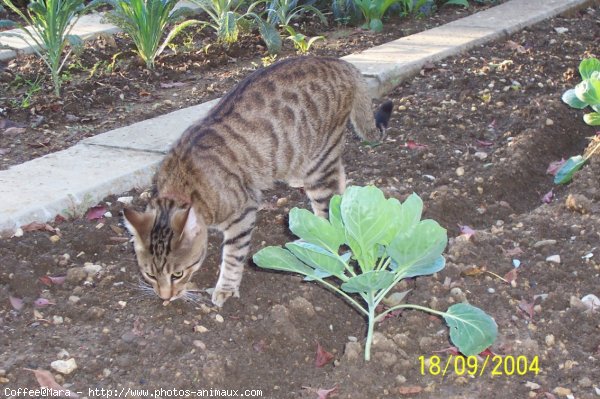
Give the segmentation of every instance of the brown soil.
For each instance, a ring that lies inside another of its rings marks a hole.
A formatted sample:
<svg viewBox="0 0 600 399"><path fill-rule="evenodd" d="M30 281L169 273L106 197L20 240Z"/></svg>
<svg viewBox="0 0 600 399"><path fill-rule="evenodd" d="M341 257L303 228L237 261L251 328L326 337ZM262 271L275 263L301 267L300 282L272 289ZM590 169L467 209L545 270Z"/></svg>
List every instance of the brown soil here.
<svg viewBox="0 0 600 399"><path fill-rule="evenodd" d="M264 398L317 398L317 389L337 387L334 398L510 398L597 397L600 342L598 311L587 311L580 299L587 294L599 295L600 158L595 155L568 186L555 187L545 170L550 162L582 152L596 131L582 122L582 113L561 103L560 95L578 82L577 67L581 58L597 54L599 7L544 22L511 38L432 65L389 95L396 105L387 142L372 149L349 137L345 159L351 184L375 184L401 200L414 191L426 201L426 216L438 220L450 233L446 268L433 276L402 282L397 290L412 289L407 301L444 310L451 304L465 299L492 315L499 326L499 338L490 350L501 355L539 359L539 372L493 376L491 367L473 377L450 370L445 376L421 374L419 356L449 358L448 328L440 318L409 310L378 325L372 361L365 364L352 341L364 344L366 321L345 302L322 287L292 275L262 271L249 262L241 289L241 299L229 300L223 309L179 301L164 308L159 299L136 288L139 277L132 249L118 217L123 205L111 196L104 203L113 215L100 221L72 220L52 225L60 230L60 240L52 242L52 232L36 231L1 241L0 301L0 388L37 387L33 373L22 369L50 369L50 363L65 355L76 359L78 369L65 377L55 372L58 382L93 398L88 389L218 389L262 390ZM284 222L291 206L309 207L302 192L281 186L268 194L253 241L253 252L266 245L279 245L292 239ZM213 236L210 256L195 281L200 288L212 287L217 274L219 239ZM314 367L316 340L336 359L322 368ZM67 275L66 283L47 287L37 280L44 275ZM513 260L521 261L513 285L481 269L503 276L513 269ZM460 236L459 225L468 225L477 231L470 239ZM12 309L8 295L25 300L22 311ZM56 304L34 310L33 303L39 296ZM87 261L101 267L89 276L83 268ZM540 198L553 188L553 202L544 205ZM145 196L134 192L134 206L143 207ZM417 149L406 147L410 139L428 147ZM286 197L288 205L276 207L276 199ZM545 260L551 255L560 255L560 264ZM567 33L557 34L555 27L568 27Z"/></svg>

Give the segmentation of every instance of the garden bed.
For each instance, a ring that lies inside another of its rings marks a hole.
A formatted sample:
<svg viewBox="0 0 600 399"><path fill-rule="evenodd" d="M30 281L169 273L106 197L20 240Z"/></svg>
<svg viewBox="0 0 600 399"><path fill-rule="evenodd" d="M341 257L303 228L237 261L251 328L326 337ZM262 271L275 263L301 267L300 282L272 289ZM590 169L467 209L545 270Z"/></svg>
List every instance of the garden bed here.
<svg viewBox="0 0 600 399"><path fill-rule="evenodd" d="M499 368L501 375L492 376L492 366L473 376L450 369L444 376L421 371L419 357L440 356L443 362L451 355L447 327L441 319L409 310L378 324L371 362L365 363L354 348L365 339L365 320L341 299L321 287L292 275L261 271L248 261L239 299L230 299L222 309L178 301L164 307L159 299L136 288L139 278L132 248L118 216L124 206L113 196L102 203L114 216L92 221L79 219L50 224L61 232L35 231L0 241L0 297L24 299L23 310L15 311L7 299L0 302L2 388L36 387L35 376L25 369L50 369L50 363L62 357L76 358L77 370L57 381L91 398L88 389L211 389L263 390L263 398L316 398L318 388L337 389L329 398L450 398L597 397L600 346L597 312L587 311L580 298L598 292L599 265L600 159L595 155L568 186L555 187L546 171L550 162L582 152L596 131L582 122L582 113L560 102L561 94L580 80L576 69L582 57L597 55L599 7L593 7L570 17L551 19L504 40L428 66L389 95L395 105L388 140L376 148L367 147L349 136L344 158L350 185L375 184L391 196L403 199L415 191L425 200L425 216L438 220L451 237L444 270L431 277L422 277L401 283L397 290L411 289L407 302L443 309L465 298L495 318L500 334L491 351L501 355L539 359L539 374L532 369L522 375ZM292 206L309 207L303 192L282 186L268 193L252 241L252 253L267 245L278 245L291 240L285 217ZM200 288L212 287L216 279L220 241L212 236L207 261L194 280ZM316 340L333 355L333 361L321 368L315 367ZM46 286L39 277L68 275L65 284ZM133 191L134 206L142 208L148 196ZM55 304L34 309L33 302L41 296ZM462 234L458 225L476 230L470 238ZM546 205L541 198L553 188L554 198ZM165 80L150 80L146 84L156 87ZM511 285L493 274L515 280ZM172 98L172 91L157 102Z"/></svg>
<svg viewBox="0 0 600 399"><path fill-rule="evenodd" d="M190 29L182 33L158 61L155 72L147 70L135 53L131 40L122 35L104 36L86 45L82 53L72 58L65 71L61 98L54 98L45 66L34 56L26 56L0 64L0 166L0 170L73 145L85 138L139 121L220 97L244 77L265 64L273 62L258 35L243 35L240 41L228 47L216 44L214 34L208 30ZM324 35L326 40L318 41L311 48L310 54L339 57L353 53L443 24L489 7L481 5L466 10L461 7L443 7L429 17L415 18L391 18L385 23L383 33L374 33L351 27L338 27L333 20L325 27L313 19L305 20L300 31L309 36ZM282 59L296 54L291 41L285 39L283 50L276 59ZM18 127L7 132L9 127Z"/></svg>

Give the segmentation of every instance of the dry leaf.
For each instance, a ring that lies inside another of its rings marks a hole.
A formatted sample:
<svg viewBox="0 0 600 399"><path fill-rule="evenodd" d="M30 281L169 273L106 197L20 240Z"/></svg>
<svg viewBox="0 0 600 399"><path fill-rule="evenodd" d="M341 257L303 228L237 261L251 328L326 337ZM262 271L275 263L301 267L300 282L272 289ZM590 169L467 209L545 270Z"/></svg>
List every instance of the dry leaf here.
<svg viewBox="0 0 600 399"><path fill-rule="evenodd" d="M513 282L516 281L516 280L518 276L518 269L516 268L514 268L504 275L504 279L510 284L512 285Z"/></svg>
<svg viewBox="0 0 600 399"><path fill-rule="evenodd" d="M316 353L315 362L315 366L319 368L324 366L328 363L332 361L334 357L331 353L326 351L319 343L320 342L316 341L317 346Z"/></svg>
<svg viewBox="0 0 600 399"><path fill-rule="evenodd" d="M103 215L107 212L107 208L106 207L102 205L91 207L86 214L86 216L87 220L91 221L96 220L103 218Z"/></svg>
<svg viewBox="0 0 600 399"><path fill-rule="evenodd" d="M424 389L420 386L403 386L397 388L396 391L399 395L412 395L419 394Z"/></svg>
<svg viewBox="0 0 600 399"><path fill-rule="evenodd" d="M65 282L66 276L50 276L47 275L39 277L39 281L45 285L48 286L57 285L61 285Z"/></svg>
<svg viewBox="0 0 600 399"><path fill-rule="evenodd" d="M9 295L9 300L11 304L11 305L15 310L19 311L24 307L24 303L22 299Z"/></svg>
<svg viewBox="0 0 600 399"><path fill-rule="evenodd" d="M466 276L478 276L486 272L486 268L484 267L480 267L474 266L466 269L461 272L461 276L465 277Z"/></svg>
<svg viewBox="0 0 600 399"><path fill-rule="evenodd" d="M41 388L50 388L57 391L65 392L62 396L74 398L79 398L79 396L74 392L62 387L61 385L56 382L52 373L46 370L40 369L35 369L24 368L24 370L33 372ZM66 393L68 391L68 396Z"/></svg>

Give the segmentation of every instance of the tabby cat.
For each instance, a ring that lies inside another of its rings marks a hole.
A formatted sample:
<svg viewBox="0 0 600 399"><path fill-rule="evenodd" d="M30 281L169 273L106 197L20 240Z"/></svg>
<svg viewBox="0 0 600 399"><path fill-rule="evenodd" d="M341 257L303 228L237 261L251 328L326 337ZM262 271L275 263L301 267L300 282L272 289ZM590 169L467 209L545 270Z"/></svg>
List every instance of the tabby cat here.
<svg viewBox="0 0 600 399"><path fill-rule="evenodd" d="M284 181L294 187L303 186L316 215L327 217L330 196L345 189L345 176L341 158L346 126L349 120L359 136L371 142L382 140L392 109L391 100L385 103L378 109L376 122L371 106L371 98L361 74L349 63L333 58L300 57L279 62L251 74L221 100L204 119L192 124L170 150L161 164L155 177L156 193L144 213L128 209L124 211L125 223L134 238L134 244L141 273L163 300L173 300L182 296L194 272L199 269L206 255L208 227L216 228L223 233L222 260L219 277L212 295L212 302L219 307L231 296L239 297L239 288L258 208L261 202L261 191L272 187L275 181Z"/></svg>

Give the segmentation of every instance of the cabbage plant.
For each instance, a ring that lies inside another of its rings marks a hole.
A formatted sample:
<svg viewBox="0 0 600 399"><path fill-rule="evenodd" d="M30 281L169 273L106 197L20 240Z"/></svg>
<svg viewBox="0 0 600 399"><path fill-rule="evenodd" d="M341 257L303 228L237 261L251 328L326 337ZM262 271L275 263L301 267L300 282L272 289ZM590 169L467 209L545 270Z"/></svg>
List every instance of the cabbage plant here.
<svg viewBox="0 0 600 399"><path fill-rule="evenodd" d="M394 198L386 199L382 191L373 186L361 187L354 186L347 189L343 195L334 195L330 201L329 220L317 216L307 210L294 208L289 213L289 229L301 239L285 244L285 248L271 246L258 251L253 257L254 262L261 268L298 273L305 276L305 280L319 282L340 295L367 318L368 324L365 348L365 360L370 360L370 352L375 325L391 312L406 308L418 309L442 316L450 327L450 338L463 354L472 355L480 353L494 342L497 334L496 322L482 310L465 303L452 305L444 312L413 304L398 304L383 310L378 307L396 285L403 279L436 273L444 268L445 260L442 254L447 244L447 231L432 219L421 220L423 204L417 194L412 194L402 203Z"/></svg>

